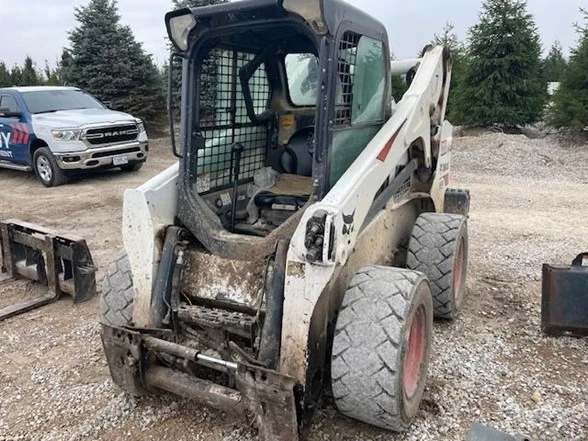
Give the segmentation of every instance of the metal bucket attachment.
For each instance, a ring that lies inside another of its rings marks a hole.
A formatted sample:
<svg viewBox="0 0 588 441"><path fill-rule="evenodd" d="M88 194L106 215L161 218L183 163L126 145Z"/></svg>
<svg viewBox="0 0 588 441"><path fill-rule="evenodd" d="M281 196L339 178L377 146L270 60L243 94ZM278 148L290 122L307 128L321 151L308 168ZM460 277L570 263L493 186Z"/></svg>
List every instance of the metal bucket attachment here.
<svg viewBox="0 0 588 441"><path fill-rule="evenodd" d="M481 424L475 423L470 426L470 429L467 436L466 441L532 441L531 438L524 436L512 436Z"/></svg>
<svg viewBox="0 0 588 441"><path fill-rule="evenodd" d="M10 220L0 223L0 255L2 284L20 278L26 278L48 286L48 292L41 297L0 309L0 321L44 305L56 300L64 293L72 296L75 303L83 302L91 298L96 292L95 267L85 240L70 236L64 236L45 228L16 220Z"/></svg>
<svg viewBox="0 0 588 441"><path fill-rule="evenodd" d="M552 266L547 264L543 264L542 297L542 329L545 334L557 336L565 335L578 336L588 336L588 253L584 253L575 258L571 266Z"/></svg>

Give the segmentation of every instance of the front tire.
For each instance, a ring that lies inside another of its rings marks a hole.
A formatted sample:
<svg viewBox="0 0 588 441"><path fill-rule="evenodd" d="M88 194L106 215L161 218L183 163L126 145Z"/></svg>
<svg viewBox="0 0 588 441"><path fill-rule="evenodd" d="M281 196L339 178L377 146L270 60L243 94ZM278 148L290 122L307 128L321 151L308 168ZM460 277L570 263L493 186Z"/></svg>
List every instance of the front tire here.
<svg viewBox="0 0 588 441"><path fill-rule="evenodd" d="M55 158L48 147L41 147L34 152L33 159L33 167L40 182L46 187L53 187L62 185L67 183L67 177L61 168L59 167Z"/></svg>
<svg viewBox="0 0 588 441"><path fill-rule="evenodd" d="M452 320L456 318L461 310L466 292L466 281L468 257L468 240L467 219L463 215L440 213L425 213L418 217L413 229L408 249L407 268L422 272L428 277L433 295L435 317Z"/></svg>
<svg viewBox="0 0 588 441"><path fill-rule="evenodd" d="M100 308L101 322L107 325L117 327L123 327L131 324L132 320L134 291L132 277L129 260L126 252L121 251L117 257L116 261L111 265L103 282L100 304Z"/></svg>
<svg viewBox="0 0 588 441"><path fill-rule="evenodd" d="M331 365L331 386L336 407L345 415L372 425L395 431L402 431L409 427L418 411L425 386L432 340L433 311L430 287L425 276L417 272L389 267L371 266L363 269L355 275L345 295L335 328Z"/></svg>

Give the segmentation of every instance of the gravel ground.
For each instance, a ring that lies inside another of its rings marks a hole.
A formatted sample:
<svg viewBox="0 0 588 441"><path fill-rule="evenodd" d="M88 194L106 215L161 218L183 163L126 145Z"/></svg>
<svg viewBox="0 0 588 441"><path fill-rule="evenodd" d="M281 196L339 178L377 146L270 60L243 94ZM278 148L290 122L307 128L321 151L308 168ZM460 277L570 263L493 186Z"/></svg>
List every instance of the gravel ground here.
<svg viewBox="0 0 588 441"><path fill-rule="evenodd" d="M436 323L433 359L422 409L414 425L404 434L391 434L347 419L328 406L316 412L307 440L334 440L447 441L464 439L470 422L481 422L512 433L525 433L540 441L588 441L588 340L543 337L540 331L540 270L542 262L567 263L579 252L588 249L588 146L562 147L554 140L529 140L521 136L492 135L456 139L453 167L454 184L471 190L469 293L462 317L454 324ZM67 299L0 324L0 441L147 440L176 440L229 441L256 440L255 432L242 419L187 401L164 396L134 399L111 383L100 343L97 319L98 299L75 307ZM0 185L11 190L0 194L0 218L20 218L86 237L100 271L107 267L121 245L120 230L122 189L138 185L173 162L164 141L154 142L150 164L137 174L106 173L55 190L42 190L30 175L0 169ZM0 288L0 298L10 294L21 294L37 289L26 281Z"/></svg>

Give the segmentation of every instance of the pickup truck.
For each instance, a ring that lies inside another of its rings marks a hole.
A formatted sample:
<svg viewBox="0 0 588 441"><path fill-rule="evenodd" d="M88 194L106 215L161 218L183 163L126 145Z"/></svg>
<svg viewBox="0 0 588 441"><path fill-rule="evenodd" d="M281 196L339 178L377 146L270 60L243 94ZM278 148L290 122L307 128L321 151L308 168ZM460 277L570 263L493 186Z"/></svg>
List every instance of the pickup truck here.
<svg viewBox="0 0 588 441"><path fill-rule="evenodd" d="M22 87L0 88L0 167L25 171L34 171L42 184L48 188L66 183L69 176L84 171L117 167L128 172L139 170L148 157L148 138L142 121L128 114L111 110L91 95L76 87Z"/></svg>

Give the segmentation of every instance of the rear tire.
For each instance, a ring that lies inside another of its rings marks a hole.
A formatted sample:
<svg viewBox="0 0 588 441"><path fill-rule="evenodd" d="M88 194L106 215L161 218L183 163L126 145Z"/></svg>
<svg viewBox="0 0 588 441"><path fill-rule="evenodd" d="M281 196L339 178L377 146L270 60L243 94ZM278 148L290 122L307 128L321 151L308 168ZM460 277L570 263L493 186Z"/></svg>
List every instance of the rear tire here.
<svg viewBox="0 0 588 441"><path fill-rule="evenodd" d="M34 152L33 159L33 167L38 180L46 187L53 187L62 185L68 182L67 177L61 168L59 167L55 158L48 147L40 147Z"/></svg>
<svg viewBox="0 0 588 441"><path fill-rule="evenodd" d="M361 269L354 277L345 295L335 328L331 365L331 386L336 407L345 415L372 425L395 431L402 431L409 427L418 411L425 385L431 348L433 316L431 293L426 277L422 273L396 268L373 266Z"/></svg>
<svg viewBox="0 0 588 441"><path fill-rule="evenodd" d="M456 318L461 310L466 289L466 282L468 255L468 235L466 219L463 215L439 213L426 213L419 216L414 226L408 248L407 263L407 268L422 272L428 277L432 291L435 317L452 320Z"/></svg>
<svg viewBox="0 0 588 441"><path fill-rule="evenodd" d="M136 172L140 170L143 166L144 162L136 162L134 163L122 166L120 166L120 169L125 172Z"/></svg>
<svg viewBox="0 0 588 441"><path fill-rule="evenodd" d="M116 261L111 265L103 282L100 304L101 322L109 326L122 327L129 325L132 321L134 291L133 290L133 283L129 260L126 252L121 251L117 257Z"/></svg>

